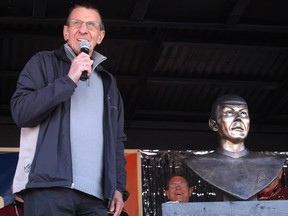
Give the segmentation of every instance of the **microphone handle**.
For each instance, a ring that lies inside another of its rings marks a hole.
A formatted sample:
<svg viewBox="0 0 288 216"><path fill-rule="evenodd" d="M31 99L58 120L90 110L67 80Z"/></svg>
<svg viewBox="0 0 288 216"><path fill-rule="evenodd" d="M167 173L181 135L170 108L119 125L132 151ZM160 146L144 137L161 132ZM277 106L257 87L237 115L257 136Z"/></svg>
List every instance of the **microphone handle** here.
<svg viewBox="0 0 288 216"><path fill-rule="evenodd" d="M90 45L89 41L87 45L87 43L84 44L86 45L82 47L80 44L80 51L85 53L88 54L89 54L89 49ZM86 81L88 78L88 72L85 70L84 70L81 75L80 78L81 81ZM88 44L88 48L87 46Z"/></svg>
<svg viewBox="0 0 288 216"><path fill-rule="evenodd" d="M85 71L83 71L80 77L81 82L82 81L86 81L88 78L88 73L85 69Z"/></svg>

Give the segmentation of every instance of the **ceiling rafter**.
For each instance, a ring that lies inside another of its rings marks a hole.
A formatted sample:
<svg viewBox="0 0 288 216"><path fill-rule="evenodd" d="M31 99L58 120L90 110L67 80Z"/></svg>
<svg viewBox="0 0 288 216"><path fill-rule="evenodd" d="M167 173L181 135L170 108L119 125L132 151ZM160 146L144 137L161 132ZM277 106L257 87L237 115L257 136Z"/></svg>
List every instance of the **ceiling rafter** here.
<svg viewBox="0 0 288 216"><path fill-rule="evenodd" d="M135 4L135 6L131 16L131 20L136 21L140 21L144 20L145 15L147 11L148 5L149 7L150 0L137 0Z"/></svg>
<svg viewBox="0 0 288 216"><path fill-rule="evenodd" d="M155 37L152 47L153 47L152 52L147 54L148 59L142 60L147 62L144 67L143 67L139 73L138 82L135 86L135 90L130 102L131 102L129 106L127 107L129 116L127 116L128 120L132 118L138 103L139 98L142 94L144 90L144 88L147 83L147 81L152 73L156 63L157 63L156 59L158 59L161 54L162 46L162 42L164 39L166 35L166 31L164 30L158 32ZM148 62L152 62L149 65Z"/></svg>
<svg viewBox="0 0 288 216"><path fill-rule="evenodd" d="M150 84L164 85L168 85L185 86L185 85L190 86L220 86L224 87L231 86L236 87L257 88L265 89L274 90L278 87L278 84L273 82L254 81L246 80L233 80L229 79L225 80L215 79L199 79L179 78L172 77L166 78L168 77L159 78L155 77L151 77L146 81Z"/></svg>
<svg viewBox="0 0 288 216"><path fill-rule="evenodd" d="M261 112L260 113L260 122L265 122L270 116L266 114L268 113L272 113L280 107L286 104L288 102L286 102L288 98L287 85L288 87L288 76L286 76L286 77L278 86L275 90L273 96L272 95L269 99L268 97L267 100Z"/></svg>
<svg viewBox="0 0 288 216"><path fill-rule="evenodd" d="M214 31L221 30L219 31L246 32L261 32L284 33L288 33L288 26L259 25L255 25L243 24L233 25L209 23L192 23L157 21L146 21L144 20L140 22L139 21L131 20L130 21L124 20L108 19L104 19L105 25L108 25L118 27L133 27L137 26L139 28L143 28L176 29L199 30ZM0 24L12 24L16 26L19 25L33 25L33 26L41 24L42 25L58 25L62 26L66 20L62 18L55 18L35 19L27 17L17 17L3 16L0 20Z"/></svg>
<svg viewBox="0 0 288 216"><path fill-rule="evenodd" d="M233 9L229 15L226 21L226 24L230 25L234 25L239 23L239 19L240 20L242 16L249 4L250 4L251 0L237 0L235 4Z"/></svg>
<svg viewBox="0 0 288 216"><path fill-rule="evenodd" d="M48 0L33 0L33 17L36 18L44 18L46 17L47 1Z"/></svg>

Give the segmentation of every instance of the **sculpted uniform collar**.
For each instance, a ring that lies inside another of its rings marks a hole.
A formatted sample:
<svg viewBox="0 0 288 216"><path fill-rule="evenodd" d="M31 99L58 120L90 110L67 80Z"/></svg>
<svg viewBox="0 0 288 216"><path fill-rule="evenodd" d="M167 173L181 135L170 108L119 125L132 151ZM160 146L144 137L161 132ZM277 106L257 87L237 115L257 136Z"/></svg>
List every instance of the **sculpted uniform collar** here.
<svg viewBox="0 0 288 216"><path fill-rule="evenodd" d="M197 155L186 158L182 161L185 165L196 173L200 178L224 192L234 197L239 200L247 200L252 197L265 188L274 180L277 178L278 174L282 168L285 159L275 155L252 152L246 149L237 153L229 152L222 149L218 149L214 152L206 155Z"/></svg>
<svg viewBox="0 0 288 216"><path fill-rule="evenodd" d="M226 150L222 148L217 148L215 152L217 152L219 154L225 155L232 158L236 158L234 159L239 158L245 156L249 154L249 150L245 148L245 149L239 152L231 152Z"/></svg>

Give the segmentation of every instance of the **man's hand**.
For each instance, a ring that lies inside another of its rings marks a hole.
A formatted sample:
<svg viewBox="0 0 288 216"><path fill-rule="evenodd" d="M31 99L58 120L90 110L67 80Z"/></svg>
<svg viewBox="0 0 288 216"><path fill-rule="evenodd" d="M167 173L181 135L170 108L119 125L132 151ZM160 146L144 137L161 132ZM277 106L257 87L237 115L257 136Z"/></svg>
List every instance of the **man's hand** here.
<svg viewBox="0 0 288 216"><path fill-rule="evenodd" d="M113 216L118 216L120 215L122 210L124 206L124 202L123 200L122 193L116 190L114 194L113 198L109 207L109 211L112 212L114 212Z"/></svg>
<svg viewBox="0 0 288 216"><path fill-rule="evenodd" d="M83 53L81 53L73 59L70 69L68 73L68 75L75 83L79 83L78 82L83 71L87 71L88 78L90 76L91 72L91 65L93 64L93 60L90 59L89 55L82 52Z"/></svg>

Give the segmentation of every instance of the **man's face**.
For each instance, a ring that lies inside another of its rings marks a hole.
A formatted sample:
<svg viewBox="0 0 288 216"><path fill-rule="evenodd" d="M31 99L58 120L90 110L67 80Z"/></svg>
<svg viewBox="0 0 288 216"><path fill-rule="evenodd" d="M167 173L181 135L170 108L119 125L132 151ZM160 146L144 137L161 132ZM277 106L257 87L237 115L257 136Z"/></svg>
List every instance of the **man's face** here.
<svg viewBox="0 0 288 216"><path fill-rule="evenodd" d="M249 131L250 123L250 119L249 117L247 105L231 104L224 104L219 107L218 112L217 122L219 130L219 133L222 138L235 142L241 140L242 140L247 137Z"/></svg>
<svg viewBox="0 0 288 216"><path fill-rule="evenodd" d="M105 35L105 31L100 29L101 18L98 12L92 9L89 9L82 7L79 8L75 8L70 15L68 25L69 26L65 25L63 29L63 35L65 40L76 54L80 54L80 42L83 40L87 40L91 43L90 51L90 55L96 45L101 43Z"/></svg>
<svg viewBox="0 0 288 216"><path fill-rule="evenodd" d="M179 176L174 176L169 182L169 186L167 190L165 192L167 196L170 201L189 202L189 198L191 195L193 190L191 187L190 188L188 183L183 177Z"/></svg>

